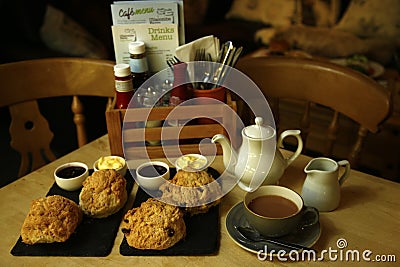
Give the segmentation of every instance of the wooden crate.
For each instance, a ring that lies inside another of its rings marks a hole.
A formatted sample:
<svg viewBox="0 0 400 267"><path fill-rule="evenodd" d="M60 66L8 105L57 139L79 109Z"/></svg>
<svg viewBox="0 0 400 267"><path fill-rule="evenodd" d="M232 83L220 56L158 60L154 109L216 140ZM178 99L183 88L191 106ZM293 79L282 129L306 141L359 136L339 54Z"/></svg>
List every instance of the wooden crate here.
<svg viewBox="0 0 400 267"><path fill-rule="evenodd" d="M129 158L161 158L167 156L179 156L179 153L185 154L190 153L200 153L199 148L199 141L205 138L211 138L216 134L220 133L225 135L233 141L236 137L236 127L234 115L231 110L237 111L236 102L232 100L230 93L228 91L226 105L221 104L182 106L179 107L179 112L174 112L174 118L184 121L198 117L211 117L221 123L207 124L196 124L194 120L184 126L174 126L143 128L144 121L164 121L167 117L174 109L173 107L137 108L128 111L114 108L113 102L107 107L106 118L111 154L114 155L125 156ZM164 141L162 145L145 146L147 154L143 152L144 140L161 140L161 133ZM202 153L215 153L214 144L202 144ZM177 135L179 139L179 147L180 151L176 151L177 145L171 144L168 140L177 140ZM216 154L222 154L220 146L218 144ZM227 130L221 125L228 125ZM226 132L235 133L228 136ZM123 140L124 138L125 152L123 146Z"/></svg>

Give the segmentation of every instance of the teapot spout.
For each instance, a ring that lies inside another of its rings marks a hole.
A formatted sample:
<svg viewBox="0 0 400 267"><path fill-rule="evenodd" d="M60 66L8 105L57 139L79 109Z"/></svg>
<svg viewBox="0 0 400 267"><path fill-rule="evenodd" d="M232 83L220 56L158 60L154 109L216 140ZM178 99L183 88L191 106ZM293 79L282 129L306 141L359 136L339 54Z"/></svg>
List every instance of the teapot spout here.
<svg viewBox="0 0 400 267"><path fill-rule="evenodd" d="M237 161L237 154L233 148L229 140L222 134L217 134L212 137L211 142L214 143L218 143L221 145L223 154L223 162L226 170L231 173L233 174L235 170L235 168Z"/></svg>

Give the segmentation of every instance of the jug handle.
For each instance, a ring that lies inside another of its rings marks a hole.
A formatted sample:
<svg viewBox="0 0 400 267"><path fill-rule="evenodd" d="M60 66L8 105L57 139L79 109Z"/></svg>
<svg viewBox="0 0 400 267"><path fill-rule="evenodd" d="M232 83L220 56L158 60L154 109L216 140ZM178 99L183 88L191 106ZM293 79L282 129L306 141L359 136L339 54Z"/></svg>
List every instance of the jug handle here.
<svg viewBox="0 0 400 267"><path fill-rule="evenodd" d="M349 175L350 169L350 165L349 161L345 160L341 160L343 161L339 161L338 164L340 166L345 167L345 171L344 172L339 179L339 184L342 185Z"/></svg>
<svg viewBox="0 0 400 267"><path fill-rule="evenodd" d="M296 151L288 158L286 160L286 166L290 165L300 154L302 151L303 147L303 143L302 139L300 135L300 130L287 130L283 132L282 132L278 140L278 146L279 148L283 148L283 141L286 137L291 136L292 136L296 137L298 144Z"/></svg>

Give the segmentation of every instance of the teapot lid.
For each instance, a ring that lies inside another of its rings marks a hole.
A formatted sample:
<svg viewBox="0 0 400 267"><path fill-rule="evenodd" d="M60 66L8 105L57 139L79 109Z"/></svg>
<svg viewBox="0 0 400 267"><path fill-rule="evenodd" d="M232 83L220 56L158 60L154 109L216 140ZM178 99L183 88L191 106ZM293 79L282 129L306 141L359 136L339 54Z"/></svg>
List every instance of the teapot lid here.
<svg viewBox="0 0 400 267"><path fill-rule="evenodd" d="M263 118L261 117L256 117L255 120L255 125L248 126L243 129L243 132L247 137L257 139L267 139L273 137L275 133L275 131L272 127L268 126L266 127L262 125L263 123Z"/></svg>

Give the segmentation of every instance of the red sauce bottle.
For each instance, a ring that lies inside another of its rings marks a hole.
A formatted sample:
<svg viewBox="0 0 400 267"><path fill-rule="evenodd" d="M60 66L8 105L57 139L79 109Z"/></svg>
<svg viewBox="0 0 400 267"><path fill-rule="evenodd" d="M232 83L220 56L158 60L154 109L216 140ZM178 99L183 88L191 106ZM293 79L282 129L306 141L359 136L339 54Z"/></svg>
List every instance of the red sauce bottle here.
<svg viewBox="0 0 400 267"><path fill-rule="evenodd" d="M127 109L130 102L134 94L134 90L132 81L132 77L130 68L129 64L118 64L114 66L115 83L116 97L116 103L115 108L118 109Z"/></svg>

